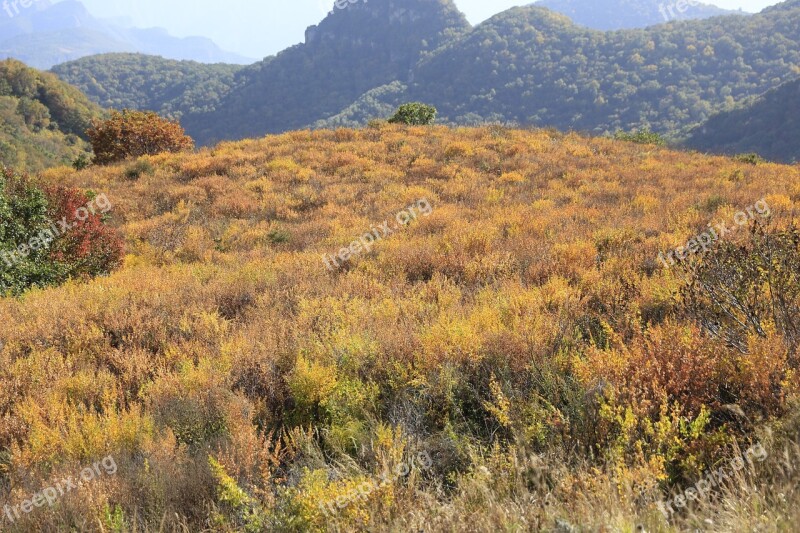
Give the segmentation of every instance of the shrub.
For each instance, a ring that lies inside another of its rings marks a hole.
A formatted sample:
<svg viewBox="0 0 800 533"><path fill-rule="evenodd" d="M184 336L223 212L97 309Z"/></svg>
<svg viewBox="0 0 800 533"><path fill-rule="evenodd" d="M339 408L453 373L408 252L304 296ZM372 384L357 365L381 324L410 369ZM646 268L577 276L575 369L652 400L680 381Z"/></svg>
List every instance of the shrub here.
<svg viewBox="0 0 800 533"><path fill-rule="evenodd" d="M40 188L26 176L21 176L5 169L0 175L0 293L18 294L33 286L44 286L62 283L70 278L85 278L105 274L120 266L123 255L123 243L117 232L106 225L102 217L111 205L105 196L95 197L67 187ZM62 224L69 228L65 231Z"/></svg>
<svg viewBox="0 0 800 533"><path fill-rule="evenodd" d="M69 231L57 238L50 248L50 258L62 266L64 277L83 278L90 278L110 273L121 265L124 254L123 240L116 230L107 225L104 218L113 206L105 195L97 195L93 193L83 193L73 188L58 186L46 188L49 206L48 211L49 220L56 221L67 220L70 226ZM84 217L83 208L87 211Z"/></svg>
<svg viewBox="0 0 800 533"><path fill-rule="evenodd" d="M743 154L738 154L734 156L734 160L740 162L756 165L766 162L761 156L756 153L745 153Z"/></svg>
<svg viewBox="0 0 800 533"><path fill-rule="evenodd" d="M797 275L800 270L800 230L793 226L777 231L755 225L744 242L724 242L710 252L685 266L690 275L690 281L683 291L684 304L688 312L711 334L744 353L748 351L748 338L752 336L767 338L773 330L782 336L791 357L795 357L800 340L800 286Z"/></svg>
<svg viewBox="0 0 800 533"><path fill-rule="evenodd" d="M154 174L155 168L147 159L138 160L124 171L125 178L132 181L138 180L143 174Z"/></svg>
<svg viewBox="0 0 800 533"><path fill-rule="evenodd" d="M86 132L95 153L95 162L99 164L107 164L133 157L145 155L154 155L164 152L178 152L193 149L194 143L179 124L163 118L152 112L124 110L120 111L113 111L109 119L94 122L92 127Z"/></svg>
<svg viewBox="0 0 800 533"><path fill-rule="evenodd" d="M618 140L637 143L640 144L648 144L652 145L663 146L667 144L663 136L647 129L634 132L630 132L618 131L613 137Z"/></svg>
<svg viewBox="0 0 800 533"><path fill-rule="evenodd" d="M31 239L49 230L47 197L43 191L35 186L26 176L21 176L4 169L0 176L0 293L19 293L34 285L47 285L60 277L57 266L49 261L47 249L37 245L35 249L28 247Z"/></svg>
<svg viewBox="0 0 800 533"><path fill-rule="evenodd" d="M435 121L437 110L435 107L417 102L405 104L399 107L395 114L387 121L392 124L421 125L430 125Z"/></svg>
<svg viewBox="0 0 800 533"><path fill-rule="evenodd" d="M87 154L83 153L73 160L72 165L74 169L79 171L84 169L91 165L91 161Z"/></svg>

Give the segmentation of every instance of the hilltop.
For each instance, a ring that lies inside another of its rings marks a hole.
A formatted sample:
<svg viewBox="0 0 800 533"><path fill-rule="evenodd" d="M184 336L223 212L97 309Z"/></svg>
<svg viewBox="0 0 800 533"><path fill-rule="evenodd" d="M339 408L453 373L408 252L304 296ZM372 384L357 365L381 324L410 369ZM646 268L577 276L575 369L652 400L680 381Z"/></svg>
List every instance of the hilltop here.
<svg viewBox="0 0 800 533"><path fill-rule="evenodd" d="M304 42L238 72L238 84L210 113L185 116L184 126L202 144L224 139L235 139L300 128L337 113L368 91L397 80L408 80L420 59L435 52L443 44L467 32L470 27L464 16L451 0L376 0L349 4L345 9L335 9L320 24L307 28Z"/></svg>
<svg viewBox="0 0 800 533"><path fill-rule="evenodd" d="M103 110L75 88L65 83L53 74L35 70L15 60L0 61L0 165L33 171L60 164L69 164L80 154L90 152L84 133L93 119L102 116Z"/></svg>
<svg viewBox="0 0 800 533"><path fill-rule="evenodd" d="M429 531L566 530L689 531L712 522L720 531L748 531L756 520L788 532L800 519L796 487L798 370L796 355L800 291L796 278L800 236L790 228L800 209L800 168L671 151L660 147L540 130L375 126L359 130L299 131L215 146L193 154L165 154L82 171L51 168L40 177L47 182L102 193L112 208L104 217L127 241L123 268L105 277L27 293L22 299L0 298L0 478L11 506L104 458L100 477L46 510L36 509L2 528L17 531L67 529L272 531ZM666 502L738 458L732 481L708 488L690 510ZM741 321L736 307L714 308L707 291L730 290L732 278L739 280L730 305L746 301L749 320ZM728 227L713 244L705 241L711 224ZM678 247L687 263L670 265ZM783 307L771 305L768 296L780 295Z"/></svg>

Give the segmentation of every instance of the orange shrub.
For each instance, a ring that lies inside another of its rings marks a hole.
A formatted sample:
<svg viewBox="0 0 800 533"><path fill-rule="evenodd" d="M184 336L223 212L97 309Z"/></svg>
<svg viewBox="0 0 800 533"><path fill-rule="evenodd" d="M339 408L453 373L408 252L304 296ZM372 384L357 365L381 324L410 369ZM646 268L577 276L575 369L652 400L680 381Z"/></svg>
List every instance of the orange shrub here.
<svg viewBox="0 0 800 533"><path fill-rule="evenodd" d="M112 111L110 118L94 122L91 128L86 132L95 154L95 163L104 165L132 157L146 155L154 155L164 152L179 152L193 149L194 143L179 124L160 117L155 113L127 110L120 111Z"/></svg>

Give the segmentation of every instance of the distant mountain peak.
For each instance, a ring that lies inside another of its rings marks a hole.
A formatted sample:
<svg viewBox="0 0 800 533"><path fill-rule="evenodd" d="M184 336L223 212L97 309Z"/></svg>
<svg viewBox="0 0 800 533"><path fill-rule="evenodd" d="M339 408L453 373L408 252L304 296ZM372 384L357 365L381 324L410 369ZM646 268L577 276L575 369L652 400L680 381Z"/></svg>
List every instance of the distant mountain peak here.
<svg viewBox="0 0 800 533"><path fill-rule="evenodd" d="M251 63L251 59L222 50L209 39L200 37L178 38L171 36L163 29L140 29L117 23L113 20L95 18L79 0L66 0L56 3L46 0L38 0L25 9L19 2L7 4L15 16L8 16L0 10L0 58L13 57L37 68L46 69L56 64L95 54L114 52L139 52L158 55L173 59L187 59L205 62Z"/></svg>
<svg viewBox="0 0 800 533"><path fill-rule="evenodd" d="M318 24L309 27L306 31L306 44L314 44L332 38L350 38L366 34L375 35L375 29L417 26L420 31L415 33L425 32L433 39L446 30L467 31L471 26L452 0L337 0L332 11Z"/></svg>

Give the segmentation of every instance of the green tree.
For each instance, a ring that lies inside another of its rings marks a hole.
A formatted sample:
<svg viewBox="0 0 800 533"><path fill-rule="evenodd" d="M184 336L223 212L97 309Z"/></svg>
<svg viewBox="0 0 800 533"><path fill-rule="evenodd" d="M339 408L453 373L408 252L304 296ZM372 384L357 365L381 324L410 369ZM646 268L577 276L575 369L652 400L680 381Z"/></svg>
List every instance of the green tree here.
<svg viewBox="0 0 800 533"><path fill-rule="evenodd" d="M434 107L426 104L416 102L401 105L396 113L389 119L389 123L397 123L409 125L429 125L434 122L438 110Z"/></svg>

